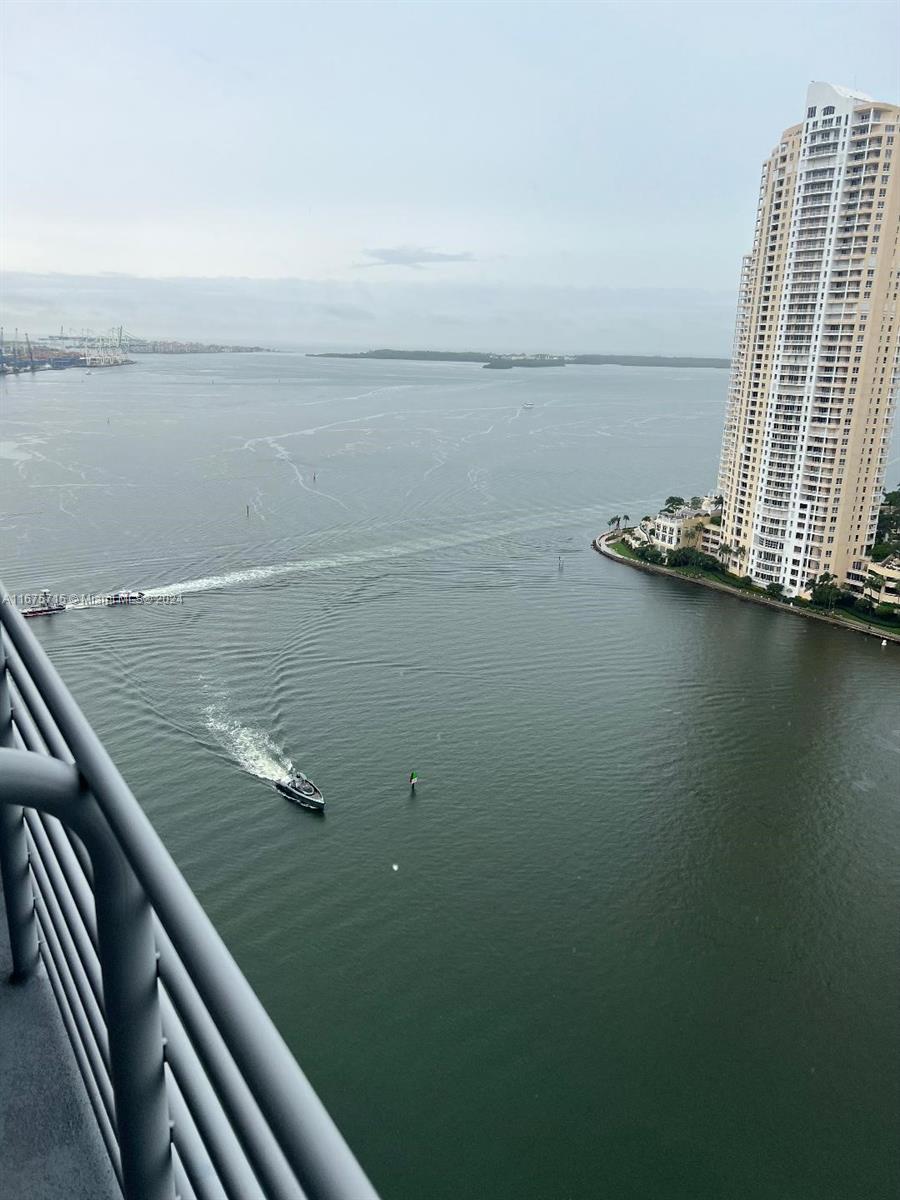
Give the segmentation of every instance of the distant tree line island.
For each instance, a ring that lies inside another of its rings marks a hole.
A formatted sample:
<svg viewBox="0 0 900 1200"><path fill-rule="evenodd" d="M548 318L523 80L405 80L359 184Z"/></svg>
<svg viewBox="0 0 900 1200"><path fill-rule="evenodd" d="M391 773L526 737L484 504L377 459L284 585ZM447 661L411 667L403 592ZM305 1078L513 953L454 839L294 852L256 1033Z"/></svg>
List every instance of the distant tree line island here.
<svg viewBox="0 0 900 1200"><path fill-rule="evenodd" d="M706 368L729 368L729 358L634 355L590 354L577 355L523 354L504 354L452 351L375 349L359 352L319 352L307 356L346 359L371 359L479 363L490 369L510 369L514 367L555 367L570 364L577 365Z"/></svg>
<svg viewBox="0 0 900 1200"><path fill-rule="evenodd" d="M268 352L266 347L255 345L229 345L194 342L183 342L172 340L129 338L123 338L123 345L130 352L148 354L199 354L222 353L253 353Z"/></svg>

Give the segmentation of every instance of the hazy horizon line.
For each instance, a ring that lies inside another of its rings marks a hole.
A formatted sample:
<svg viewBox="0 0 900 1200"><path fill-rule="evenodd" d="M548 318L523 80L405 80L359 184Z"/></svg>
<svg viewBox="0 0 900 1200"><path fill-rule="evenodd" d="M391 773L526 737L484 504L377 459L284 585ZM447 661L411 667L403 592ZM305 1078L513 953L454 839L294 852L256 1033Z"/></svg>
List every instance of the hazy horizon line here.
<svg viewBox="0 0 900 1200"><path fill-rule="evenodd" d="M293 276L143 276L120 272L79 273L18 271L5 267L0 273L0 311L3 324L30 330L105 330L122 325L137 337L223 344L265 344L339 350L386 348L464 351L486 346L493 352L605 353L695 357L727 357L732 352L736 291L689 287L629 287L554 281L531 284L429 278L424 271L403 280L319 280Z"/></svg>

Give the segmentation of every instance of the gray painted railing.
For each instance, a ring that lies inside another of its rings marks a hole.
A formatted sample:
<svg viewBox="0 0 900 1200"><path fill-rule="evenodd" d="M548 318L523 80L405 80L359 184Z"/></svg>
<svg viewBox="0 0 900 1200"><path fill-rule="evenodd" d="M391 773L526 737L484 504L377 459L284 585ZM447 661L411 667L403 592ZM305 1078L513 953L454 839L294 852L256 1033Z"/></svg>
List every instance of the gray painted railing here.
<svg viewBox="0 0 900 1200"><path fill-rule="evenodd" d="M6 592L0 589L0 864L14 967L12 982L31 976L40 959L44 964L103 1139L126 1200L375 1200L376 1193L115 766Z"/></svg>

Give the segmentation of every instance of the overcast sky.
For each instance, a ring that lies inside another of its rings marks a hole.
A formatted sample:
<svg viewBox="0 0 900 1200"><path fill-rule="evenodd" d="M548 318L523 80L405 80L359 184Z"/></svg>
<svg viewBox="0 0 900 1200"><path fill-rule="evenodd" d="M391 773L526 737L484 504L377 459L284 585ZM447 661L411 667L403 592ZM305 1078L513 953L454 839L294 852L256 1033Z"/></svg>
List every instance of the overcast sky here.
<svg viewBox="0 0 900 1200"><path fill-rule="evenodd" d="M507 302L538 310L543 292L572 309L548 311L548 342L570 322L579 325L578 296L612 288L641 293L671 288L709 293L712 309L731 303L742 255L751 237L760 164L783 128L803 117L806 84L813 78L843 83L892 101L900 97L900 6L893 0L847 3L261 3L63 3L4 0L4 266L17 273L294 280L371 315L379 329L383 313L463 302L466 317L477 317L479 296L487 297L486 322ZM728 323L717 316L685 351L728 351ZM332 329L309 321L271 334L306 341L333 337ZM4 290L9 319L18 317L21 276ZM182 333L215 332L214 307ZM70 293L64 311L74 324L87 319ZM647 351L662 347L666 331L652 326ZM256 314L247 313L247 332L263 338ZM362 336L353 314L346 317L350 340ZM250 293L234 282L231 298Z"/></svg>

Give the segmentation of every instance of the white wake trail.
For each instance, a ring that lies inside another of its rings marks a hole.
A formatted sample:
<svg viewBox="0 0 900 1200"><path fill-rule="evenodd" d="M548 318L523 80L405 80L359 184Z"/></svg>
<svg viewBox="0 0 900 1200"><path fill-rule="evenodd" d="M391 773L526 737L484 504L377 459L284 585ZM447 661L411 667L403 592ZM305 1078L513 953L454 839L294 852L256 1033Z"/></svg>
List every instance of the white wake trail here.
<svg viewBox="0 0 900 1200"><path fill-rule="evenodd" d="M309 486L306 482L302 472L288 452L280 443L273 438L268 438L264 440L275 450L277 458L287 463L292 471L300 487L312 495L333 501L346 511L350 511L347 505L337 497L321 489Z"/></svg>
<svg viewBox="0 0 900 1200"><path fill-rule="evenodd" d="M249 567L143 590L146 598L170 596L225 589L308 573L394 559L439 551L572 523L598 520L606 514L607 506L593 506L574 512L545 513L515 518L486 527L461 530L456 533L416 539L391 546L374 546L355 552L291 561L259 567Z"/></svg>
<svg viewBox="0 0 900 1200"><path fill-rule="evenodd" d="M221 702L216 702L204 709L204 722L206 727L220 745L243 770L263 780L271 782L285 782L295 774L292 762L286 753L266 731L255 727L244 725L230 715Z"/></svg>

